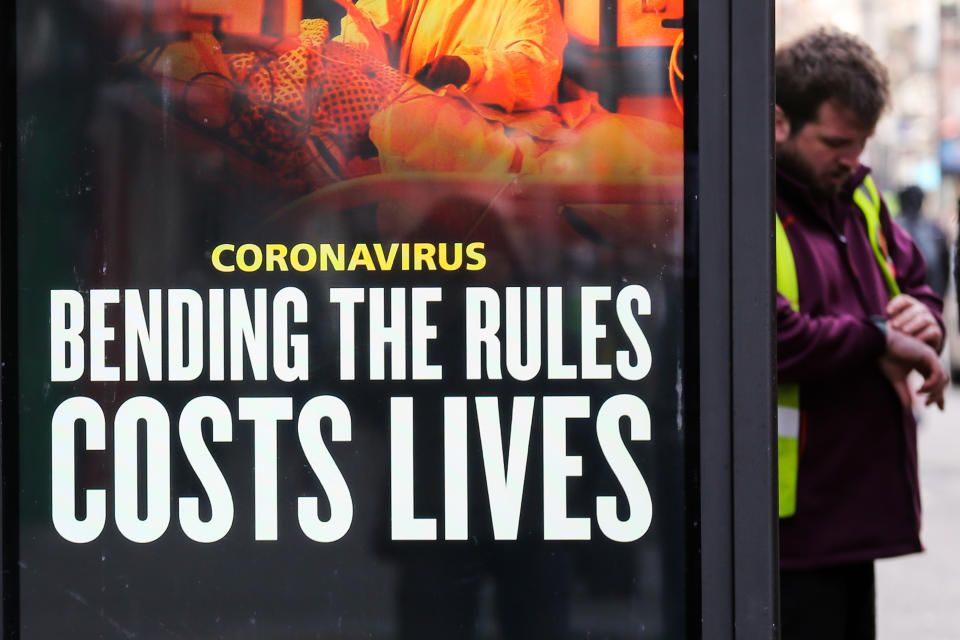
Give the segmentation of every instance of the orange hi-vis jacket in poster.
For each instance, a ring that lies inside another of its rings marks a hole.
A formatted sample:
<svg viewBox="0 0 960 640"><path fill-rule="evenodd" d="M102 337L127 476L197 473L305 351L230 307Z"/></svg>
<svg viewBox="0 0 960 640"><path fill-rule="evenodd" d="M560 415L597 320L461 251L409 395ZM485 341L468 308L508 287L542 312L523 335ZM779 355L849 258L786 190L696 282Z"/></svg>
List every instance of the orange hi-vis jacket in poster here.
<svg viewBox="0 0 960 640"><path fill-rule="evenodd" d="M469 66L469 76L463 84L468 95L478 103L498 106L507 111L535 109L555 102L567 37L557 0L361 0L356 7L368 16L386 41L388 60L395 63L401 71L413 75L440 56L450 55L462 58ZM343 22L341 40L348 43L358 43L367 50L370 43L348 15Z"/></svg>

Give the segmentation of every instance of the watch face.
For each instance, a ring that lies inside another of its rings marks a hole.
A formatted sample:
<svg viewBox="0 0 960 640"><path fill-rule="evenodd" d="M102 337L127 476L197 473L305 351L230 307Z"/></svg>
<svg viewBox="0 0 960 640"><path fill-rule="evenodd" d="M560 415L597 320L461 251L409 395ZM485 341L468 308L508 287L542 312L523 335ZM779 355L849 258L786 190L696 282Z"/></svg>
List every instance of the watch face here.
<svg viewBox="0 0 960 640"><path fill-rule="evenodd" d="M16 607L4 609L6 623L22 639L91 638L686 638L699 587L694 441L698 437L687 385L697 366L687 301L694 288L685 169L684 68L694 42L683 34L683 2L556 2L465 1L456 13L422 1L303 2L54 3L17 1L16 105L17 153L14 325L5 326L4 341L14 341L17 401L3 413L16 430L3 443L11 492L5 515L15 552Z"/></svg>

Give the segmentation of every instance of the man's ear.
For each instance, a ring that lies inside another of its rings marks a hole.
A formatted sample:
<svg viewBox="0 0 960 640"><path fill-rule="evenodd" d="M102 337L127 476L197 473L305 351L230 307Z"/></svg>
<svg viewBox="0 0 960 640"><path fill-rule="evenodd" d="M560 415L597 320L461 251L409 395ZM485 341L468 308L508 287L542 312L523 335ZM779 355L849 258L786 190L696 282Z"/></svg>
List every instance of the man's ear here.
<svg viewBox="0 0 960 640"><path fill-rule="evenodd" d="M790 137L791 131L789 120L782 109L779 105L775 105L775 139L776 143L783 143Z"/></svg>

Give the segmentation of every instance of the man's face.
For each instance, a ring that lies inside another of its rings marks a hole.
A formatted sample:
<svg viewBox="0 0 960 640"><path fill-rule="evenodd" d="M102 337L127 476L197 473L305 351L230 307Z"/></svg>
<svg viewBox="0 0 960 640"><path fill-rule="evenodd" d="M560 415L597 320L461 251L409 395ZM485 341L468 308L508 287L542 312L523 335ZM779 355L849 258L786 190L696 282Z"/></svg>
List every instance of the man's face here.
<svg viewBox="0 0 960 640"><path fill-rule="evenodd" d="M859 158L863 151L867 140L873 133L872 128L866 128L852 111L828 101L820 106L815 120L807 123L797 131L791 131L785 115L778 106L776 116L776 140L777 162L807 182L813 190L823 195L832 196L859 165Z"/></svg>

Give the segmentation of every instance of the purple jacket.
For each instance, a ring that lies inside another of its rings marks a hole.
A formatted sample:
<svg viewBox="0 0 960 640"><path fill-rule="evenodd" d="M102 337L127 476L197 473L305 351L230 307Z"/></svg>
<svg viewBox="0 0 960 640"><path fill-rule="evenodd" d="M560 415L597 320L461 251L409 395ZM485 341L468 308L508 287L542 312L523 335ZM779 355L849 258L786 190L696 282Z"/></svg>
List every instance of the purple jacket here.
<svg viewBox="0 0 960 640"><path fill-rule="evenodd" d="M885 350L885 336L868 318L883 315L889 296L868 239L863 216L852 200L853 191L870 171L860 166L835 199L822 199L780 169L777 174L777 209L792 248L799 284L799 311L793 311L785 297L777 295L777 342L779 383L799 383L802 415L796 515L780 521L781 568L809 568L863 561L920 551L920 509L916 447L916 423L911 413L902 407L894 390L878 368L877 360ZM891 221L885 205L880 218L901 290L927 304L941 324L942 301L925 285L925 264L909 236Z"/></svg>

